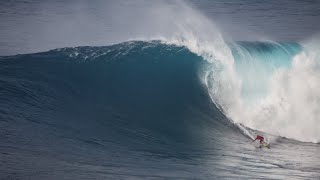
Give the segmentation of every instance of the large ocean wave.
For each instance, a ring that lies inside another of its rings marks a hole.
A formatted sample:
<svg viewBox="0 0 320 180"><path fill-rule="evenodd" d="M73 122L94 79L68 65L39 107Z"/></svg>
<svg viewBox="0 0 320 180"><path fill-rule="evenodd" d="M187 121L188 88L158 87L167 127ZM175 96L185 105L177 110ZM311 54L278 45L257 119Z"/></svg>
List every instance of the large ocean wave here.
<svg viewBox="0 0 320 180"><path fill-rule="evenodd" d="M6 137L1 152L12 152L5 155L6 160L15 163L14 167L25 169L26 164L47 173L48 162L60 164L52 167L53 177L66 177L61 168L69 172L77 166L71 177L88 178L91 173L82 174L77 171L96 172L94 167L88 169L88 163L111 168L102 170L112 179L124 172L116 167L134 163L135 158L148 156L160 158L158 162L166 161L167 158L190 163L208 163L208 167L215 169L213 177L224 177L221 167L228 171L228 162L219 158L236 152L241 154L243 149L249 150L246 136L252 137L257 133L264 133L270 142L273 137L281 136L309 142L319 142L317 114L318 94L316 90L319 80L317 65L301 45L295 43L241 42L226 45L229 49L231 59L226 62L205 52L183 46L162 41L131 41L110 46L100 47L82 47L57 49L41 53L1 57L0 61L1 69L0 83L1 87L1 136ZM131 172L135 167L126 167L125 177L143 177L156 175L141 171ZM158 164L156 168L163 170L154 172L163 178L163 171L180 167L178 163L165 163L165 167ZM3 169L2 174L9 178L31 176L29 171L21 171L20 174L10 175L11 169ZM187 173L176 177L201 177ZM148 162L138 164L142 167L154 167ZM187 164L181 171L191 168L190 173L195 169ZM214 160L205 160L210 154L214 155ZM35 166L33 157L39 157L39 162ZM24 161L19 161L16 157L22 154ZM208 172L202 168L204 178ZM273 160L264 163L278 164ZM243 177L253 177L245 173ZM69 158L70 164L63 161ZM234 162L240 157L234 156ZM316 173L316 168L309 170ZM46 173L40 177L48 177ZM229 178L236 178L230 174ZM198 162L197 158L204 159Z"/></svg>
<svg viewBox="0 0 320 180"><path fill-rule="evenodd" d="M90 100L93 105L97 104L116 109L121 112L132 113L140 120L147 119L145 123L158 128L157 123L170 123L163 128L166 129L173 128L172 132L176 132L183 118L165 118L177 113L179 108L195 108L208 114L217 113L209 104L214 103L227 118L235 123L240 123L248 127L276 135L295 139L303 141L318 142L320 138L317 130L318 124L318 113L317 109L319 96L317 92L319 73L317 61L311 59L301 45L294 43L253 42L241 42L228 44L232 59L227 62L209 54L213 51L196 54L179 44L175 45L157 41L145 42L134 41L105 47L86 47L58 49L43 53L2 57L2 76L4 107L15 101L18 105L29 104L39 107L53 106L48 109L59 107L51 104L65 102L75 104L74 100ZM12 78L10 72L17 71ZM160 120L154 120L155 113ZM46 101L50 99L49 103L41 102L42 99ZM90 102L80 102L87 106Z"/></svg>
<svg viewBox="0 0 320 180"><path fill-rule="evenodd" d="M2 51L6 54L19 54L0 57L0 179L207 179L319 179L319 167L318 153L320 138L320 92L320 63L319 38L304 42L267 41L265 37L255 34L253 38L244 28L246 36L233 39L236 35L230 36L185 0L152 2L140 0L133 2L100 2L88 9L68 4L73 10L60 17L61 9L60 1L51 14L33 13L29 21L12 21L22 27L16 42L11 42L13 35L6 39ZM271 148L258 148L260 144L251 140L258 134L264 136ZM25 17L25 5L37 6L29 2L21 2L21 7L13 10ZM214 8L228 5L221 1ZM27 31L23 28L27 25L34 27ZM57 9L59 16L52 16ZM39 8L49 4L40 3ZM16 44L11 51L11 43ZM4 31L18 28L10 27ZM40 53L23 54L36 51ZM234 23L224 27L233 27Z"/></svg>
<svg viewBox="0 0 320 180"><path fill-rule="evenodd" d="M1 61L2 74L1 78L3 99L2 113L7 114L22 114L11 110L12 102L16 107L38 108L39 115L46 117L59 107L63 112L83 110L89 114L93 106L106 109L106 114L110 115L107 111L118 112L123 115L131 116L129 124L138 124L158 130L173 133L184 132L192 124L203 124L197 117L203 114L210 117L223 124L229 121L274 135L310 142L318 142L320 138L317 130L318 104L319 95L317 91L319 74L316 61L310 58L302 46L296 43L250 42L241 42L228 44L232 59L226 62L207 53L203 56L195 54L181 44L173 45L159 41L144 42L140 41L132 41L111 46L103 47L84 47L59 49L41 53L3 57ZM185 115L187 109L194 109L196 116L190 119L191 114Z"/></svg>

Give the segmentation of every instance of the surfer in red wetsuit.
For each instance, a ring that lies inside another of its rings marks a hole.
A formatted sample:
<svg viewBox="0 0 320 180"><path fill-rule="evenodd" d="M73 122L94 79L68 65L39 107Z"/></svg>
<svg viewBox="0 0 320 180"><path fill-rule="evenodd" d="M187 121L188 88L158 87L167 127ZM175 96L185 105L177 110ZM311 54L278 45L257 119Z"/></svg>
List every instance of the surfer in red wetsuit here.
<svg viewBox="0 0 320 180"><path fill-rule="evenodd" d="M264 142L264 137L263 137L259 135L257 135L257 136L253 142L257 140L261 141L260 142L260 144L263 144Z"/></svg>

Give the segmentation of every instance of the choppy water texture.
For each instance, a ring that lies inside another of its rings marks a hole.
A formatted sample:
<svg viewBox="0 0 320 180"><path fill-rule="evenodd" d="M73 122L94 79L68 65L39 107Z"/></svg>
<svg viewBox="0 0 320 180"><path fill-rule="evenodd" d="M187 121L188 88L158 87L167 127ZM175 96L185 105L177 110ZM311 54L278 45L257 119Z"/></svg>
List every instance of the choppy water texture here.
<svg viewBox="0 0 320 180"><path fill-rule="evenodd" d="M1 52L20 55L0 56L0 179L320 179L320 135L319 130L320 84L319 47L316 40L309 43L279 41L261 41L251 40L233 41L225 39L206 17L189 5L182 3L180 11L175 11L176 18L185 17L187 11L190 19L175 24L177 28L157 38L142 38L138 41L130 41L104 46L92 46L89 40L88 46L70 47L58 38L57 43L61 48L38 53L24 54L26 50L18 51L17 40L6 39L14 48L9 50L2 39ZM221 2L212 3L203 1L192 5L202 9L207 2L207 11L230 11L237 3L226 4ZM259 148L258 142L251 143L253 137L258 134L264 135L270 144L270 148ZM41 3L37 1L5 2L6 6L30 6ZM161 6L161 12L176 6L169 2L168 6ZM40 50L40 45L33 40L32 51ZM132 6L131 2L123 1L120 7ZM248 11L258 5L244 4ZM316 0L312 6L310 12L318 7ZM48 39L46 48L54 47ZM2 18L9 15L6 9ZM7 29L12 22L6 21ZM154 8L153 2L146 5ZM300 2L292 2L295 7ZM61 7L62 12L70 12ZM288 13L293 9L289 6Z"/></svg>

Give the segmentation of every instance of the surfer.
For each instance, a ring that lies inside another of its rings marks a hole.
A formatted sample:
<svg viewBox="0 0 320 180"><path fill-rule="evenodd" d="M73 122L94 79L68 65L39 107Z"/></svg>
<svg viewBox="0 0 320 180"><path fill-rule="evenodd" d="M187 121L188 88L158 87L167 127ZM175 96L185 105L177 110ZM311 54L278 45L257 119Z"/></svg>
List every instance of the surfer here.
<svg viewBox="0 0 320 180"><path fill-rule="evenodd" d="M257 140L259 140L259 141L261 145L265 143L264 141L264 137L259 135L256 135L258 136L254 139L256 140L253 140L253 142Z"/></svg>

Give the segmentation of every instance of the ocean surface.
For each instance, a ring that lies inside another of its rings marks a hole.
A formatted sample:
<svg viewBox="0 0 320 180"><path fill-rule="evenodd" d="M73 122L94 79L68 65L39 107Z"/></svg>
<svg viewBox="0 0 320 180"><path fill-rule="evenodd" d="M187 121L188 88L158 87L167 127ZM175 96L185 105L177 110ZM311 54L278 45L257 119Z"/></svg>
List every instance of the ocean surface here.
<svg viewBox="0 0 320 180"><path fill-rule="evenodd" d="M319 31L320 7L319 1L279 1L262 2L250 0L240 1L154 1L48 1L25 0L0 2L0 56L0 179L320 179L320 42L317 35ZM260 148L258 142L252 142L256 135L264 135L271 148Z"/></svg>

